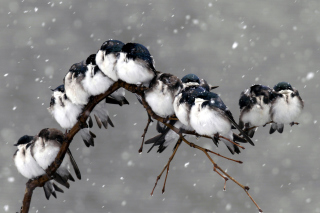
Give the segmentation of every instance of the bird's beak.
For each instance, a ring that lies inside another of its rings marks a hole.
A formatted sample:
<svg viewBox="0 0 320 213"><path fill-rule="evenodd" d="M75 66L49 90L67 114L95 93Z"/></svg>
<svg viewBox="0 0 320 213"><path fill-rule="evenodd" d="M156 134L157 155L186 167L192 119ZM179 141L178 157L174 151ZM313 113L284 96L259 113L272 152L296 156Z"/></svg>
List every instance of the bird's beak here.
<svg viewBox="0 0 320 213"><path fill-rule="evenodd" d="M20 144L13 144L13 146L18 146Z"/></svg>
<svg viewBox="0 0 320 213"><path fill-rule="evenodd" d="M220 86L212 86L211 85L210 90L218 88Z"/></svg>

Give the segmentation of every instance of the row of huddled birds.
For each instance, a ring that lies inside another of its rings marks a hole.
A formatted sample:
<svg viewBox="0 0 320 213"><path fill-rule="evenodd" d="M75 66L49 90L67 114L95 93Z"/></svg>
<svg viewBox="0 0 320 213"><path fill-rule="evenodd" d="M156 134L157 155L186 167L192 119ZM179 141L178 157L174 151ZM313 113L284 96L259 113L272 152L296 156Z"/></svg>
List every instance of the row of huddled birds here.
<svg viewBox="0 0 320 213"><path fill-rule="evenodd" d="M281 82L275 85L273 89L266 86L255 84L241 93L239 103L241 111L238 125L231 113L218 94L211 92L215 87L193 74L189 74L180 79L172 74L159 72L154 67L154 61L147 48L137 43L129 43L125 44L116 40L105 41L98 52L89 56L86 60L72 65L64 79L64 84L54 89L50 104L49 111L62 128L69 130L76 124L85 105L90 101L90 97L104 93L119 79L127 83L148 87L144 92L145 100L154 112L159 116L166 118L174 115L179 119L166 121L183 132L188 131L194 131L198 134L212 137L213 142L217 145L219 140L223 141L231 153L241 153L236 142L247 142L254 145L251 139L257 127L271 123L270 134L276 131L282 133L285 124L299 124L294 121L301 112L304 105L298 91L286 82ZM14 161L18 170L25 178L32 179L43 175L48 167L56 157L65 135L59 130L51 128L47 128L40 131L39 135L31 136L25 135L15 144L18 148L14 155ZM64 159L51 181L46 182L43 186L47 200L52 195L56 198L56 191L64 192L54 181L69 188L69 180L74 181L69 169L70 165L72 165L78 179L81 179L80 171L69 149ZM107 128L108 124L114 127L106 108L106 104L129 104L125 97L125 90L121 88L96 105L92 112L99 127L103 126ZM152 144L150 150L157 145L159 154L171 143L176 142L180 136L166 126L158 122L157 130L160 134L146 141L145 144ZM80 130L80 134L86 146L93 146L95 136L89 129L92 125L92 120L90 116L87 121L88 127ZM237 135L231 129L236 129L241 133ZM230 140L218 138L222 136Z"/></svg>

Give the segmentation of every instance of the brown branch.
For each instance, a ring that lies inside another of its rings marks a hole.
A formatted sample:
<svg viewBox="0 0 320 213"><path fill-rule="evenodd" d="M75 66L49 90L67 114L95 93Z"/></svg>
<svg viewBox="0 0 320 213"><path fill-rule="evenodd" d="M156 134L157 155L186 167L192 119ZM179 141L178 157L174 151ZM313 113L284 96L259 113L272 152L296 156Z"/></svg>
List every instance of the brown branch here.
<svg viewBox="0 0 320 213"><path fill-rule="evenodd" d="M101 94L90 99L90 101L84 108L83 113L79 117L78 121L69 132L66 132L65 137L59 152L55 160L47 169L45 174L37 178L29 180L26 185L25 193L20 213L26 213L29 211L33 190L37 187L42 187L45 183L51 179L57 169L61 164L68 148L73 139L75 135L82 127L86 126L86 121L91 112L98 103L111 94L116 90L122 87L131 92L137 94L141 96L143 105L148 113L152 118L161 122L175 132L180 135L180 141L177 145L174 151L167 164L161 173L157 178L154 188L156 187L157 183L165 169L167 168L167 172L166 179L167 179L168 172L170 163L174 156L182 140L190 146L194 148L198 149L204 152L209 159L214 165L214 169L219 175L225 179L225 184L228 178L237 184L246 191L247 194L257 207L261 213L262 211L257 204L253 199L248 192L249 187L241 184L228 174L219 167L213 160L208 153L209 152L217 155L224 158L240 163L242 163L241 161L237 161L226 157L212 151L204 148L188 141L182 136L179 129L165 122L169 119L163 118L155 114L150 107L146 101L144 95L144 90L147 89L143 87L125 83L125 82L119 80L112 85L104 94ZM163 190L164 192L166 180L164 184ZM226 177L221 174L222 172ZM221 173L217 171L218 169Z"/></svg>
<svg viewBox="0 0 320 213"><path fill-rule="evenodd" d="M60 150L54 161L46 170L46 174L34 179L30 179L27 183L23 201L20 213L26 213L29 211L33 190L37 187L41 187L48 181L49 181L61 164L69 146L77 132L82 128L80 127L86 125L86 121L90 113L97 104L106 97L113 93L116 90L121 87L128 88L132 88L137 86L130 85L125 83L121 81L116 82L103 94L98 95L92 98L88 104L84 108L83 112L79 118L77 123L73 127L72 129L65 134L65 138L60 148Z"/></svg>
<svg viewBox="0 0 320 213"><path fill-rule="evenodd" d="M150 115L148 113L148 121L146 127L145 126L144 132L141 137L142 137L142 140L140 148L138 152L141 153L143 150L143 146L145 139L146 134L148 130L148 128L151 122L153 122L153 120L152 120Z"/></svg>

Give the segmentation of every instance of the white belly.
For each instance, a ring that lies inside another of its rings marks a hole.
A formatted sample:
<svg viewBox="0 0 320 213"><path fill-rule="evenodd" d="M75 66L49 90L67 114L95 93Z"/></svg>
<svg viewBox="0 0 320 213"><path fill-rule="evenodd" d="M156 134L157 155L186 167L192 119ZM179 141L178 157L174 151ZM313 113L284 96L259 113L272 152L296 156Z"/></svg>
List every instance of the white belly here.
<svg viewBox="0 0 320 213"><path fill-rule="evenodd" d="M288 99L288 103L284 97L282 98L278 98L274 103L271 109L273 116L272 115L272 120L277 123L281 123L285 124L293 122L298 116L301 112L302 108L300 103L297 97L291 98L290 93L287 97Z"/></svg>
<svg viewBox="0 0 320 213"><path fill-rule="evenodd" d="M130 84L143 84L143 85L148 87L151 80L153 79L154 75L153 71L149 70L136 60L134 62L132 59L128 60L125 60L125 56L126 57L124 53L120 53L120 57L118 61L116 66L117 72L119 79L120 79Z"/></svg>
<svg viewBox="0 0 320 213"><path fill-rule="evenodd" d="M265 124L270 121L270 113L269 115L270 110L270 106L265 104L262 105L262 108L261 106L256 104L253 107L249 112L243 112L241 119L244 123L250 123L250 126L261 126Z"/></svg>
<svg viewBox="0 0 320 213"><path fill-rule="evenodd" d="M202 135L205 135L212 136L217 133L221 134L222 135L228 135L231 129L231 125L229 121L222 117L222 115L218 112L211 109L207 106L203 108L201 108L201 106L202 102L198 102L196 101L195 105L191 107L190 118L190 124L193 129L198 133Z"/></svg>

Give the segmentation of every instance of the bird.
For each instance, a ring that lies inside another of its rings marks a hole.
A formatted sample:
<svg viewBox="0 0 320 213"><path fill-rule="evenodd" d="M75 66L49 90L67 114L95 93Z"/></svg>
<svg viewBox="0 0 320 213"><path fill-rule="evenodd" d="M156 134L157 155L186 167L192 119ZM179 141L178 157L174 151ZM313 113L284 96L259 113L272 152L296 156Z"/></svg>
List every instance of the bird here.
<svg viewBox="0 0 320 213"><path fill-rule="evenodd" d="M80 114L81 114L83 109L83 105L78 105L71 102L71 101L66 94L65 91L64 85L61 85L56 88L52 90L53 94L50 101L50 107L47 108L49 112L59 124L61 127L67 130L72 128L78 121L78 118ZM94 139L96 136L88 129L90 128L84 128L79 131L82 138L84 142L87 147L92 146L94 146ZM92 123L90 117L89 120L89 127L92 127Z"/></svg>
<svg viewBox="0 0 320 213"><path fill-rule="evenodd" d="M145 98L146 101L151 108L158 116L166 118L169 117L174 114L173 102L175 97L183 87L181 80L177 77L171 74L167 73L160 73L160 71L154 79L150 82L150 87L144 92Z"/></svg>
<svg viewBox="0 0 320 213"><path fill-rule="evenodd" d="M46 173L46 169L53 161L60 148L56 152L56 148L50 145L46 146L43 141L43 129L38 135L34 136L25 135L20 138L16 144L13 145L18 148L14 154L13 157L15 165L20 174L29 179L33 179ZM77 176L81 180L81 175L80 171L75 162L69 149L64 159L60 167L59 167L54 175L54 180L68 188L69 188L70 184L69 185L68 180L74 181L74 179L65 167L71 164L75 167L74 168ZM48 200L52 194L56 199L56 191L63 193L63 190L56 185L53 180L50 180L45 183L43 187L45 195ZM54 130L50 136L51 139L54 138L60 141L63 140L63 134L58 130ZM41 156L39 159L39 155ZM52 161L48 160L51 159Z"/></svg>
<svg viewBox="0 0 320 213"><path fill-rule="evenodd" d="M126 43L122 48L118 59L116 65L116 70L118 78L123 81L130 84L142 85L148 88L151 81L156 75L156 70L154 67L154 61L151 55L146 47L140 44L136 43Z"/></svg>
<svg viewBox="0 0 320 213"><path fill-rule="evenodd" d="M66 94L73 104L80 105L85 105L89 102L90 94L85 90L82 82L84 82L88 76L87 74L86 76L86 72L88 72L88 68L83 62L79 62L72 65L63 80L63 82L65 89Z"/></svg>
<svg viewBox="0 0 320 213"><path fill-rule="evenodd" d="M270 87L259 84L255 84L241 93L239 101L240 110L239 125L241 128L245 128L244 130L248 135L248 136L252 138L255 132L255 127L261 126L266 124L271 121L270 110L273 97L272 89Z"/></svg>
<svg viewBox="0 0 320 213"><path fill-rule="evenodd" d="M39 133L36 138L36 139L31 148L34 158L43 170L46 170L51 164L54 161L60 150L60 148L65 138L63 133L59 130L54 128L43 128ZM78 179L81 180L81 174L79 169L69 149L67 149L67 153L64 158L60 166L56 171L57 177L54 178L61 184L65 183L67 188L69 187L68 180L74 181L74 179L69 171L70 166L72 165Z"/></svg>
<svg viewBox="0 0 320 213"><path fill-rule="evenodd" d="M120 55L122 48L125 44L122 42L118 40L114 40L110 39L112 40L108 40L103 43L100 49L96 54L95 60L97 65L104 74L114 81L118 81L118 76L116 68L117 61Z"/></svg>
<svg viewBox="0 0 320 213"><path fill-rule="evenodd" d="M82 82L83 87L86 92L91 96L93 96L101 94L107 91L115 82L114 80L113 80L101 70L99 66L97 66L96 59L97 59L96 54L91 54L86 60L81 63L87 66L86 76ZM107 103L114 104L118 104L121 106L125 104L129 104L129 103L125 97L125 92L124 88L119 88L118 90L114 91L111 95L107 97L105 102Z"/></svg>
<svg viewBox="0 0 320 213"><path fill-rule="evenodd" d="M189 125L188 120L188 111L187 107L183 101L181 100L182 96L186 91L199 87L200 85L209 90L217 87L213 87L207 83L204 79L200 79L197 75L193 74L188 74L181 78L182 85L179 83L180 88L173 100L173 112L175 113L179 120L172 120L166 121L171 125L178 129L182 132L187 131L194 131L194 129ZM157 132L161 133L145 141L145 144L152 144L152 145L148 152L150 152L154 146L158 146L157 152L162 153L166 148L170 144L177 141L180 136L175 132L168 127L158 122L157 125ZM154 79L153 79L150 85L153 85ZM180 121L181 118L184 122Z"/></svg>
<svg viewBox="0 0 320 213"><path fill-rule="evenodd" d="M202 135L206 135L212 137L216 145L217 145L220 134L234 142L234 138L232 130L232 126L236 128L251 145L255 145L252 141L244 132L235 121L231 113L218 94L207 91L204 87L199 87L188 92L188 96L185 100L189 111L189 121L190 125L198 134ZM227 140L223 140L229 150L232 154L237 153L239 154L240 152L239 148L233 143Z"/></svg>
<svg viewBox="0 0 320 213"><path fill-rule="evenodd" d="M304 107L304 102L300 96L298 90L292 87L290 83L286 82L280 82L273 87L273 92L274 98L271 103L271 107L270 112L272 123L269 133L272 134L277 130L280 134L283 132L284 124L291 124L289 125L299 124L293 121L299 116L301 112Z"/></svg>

